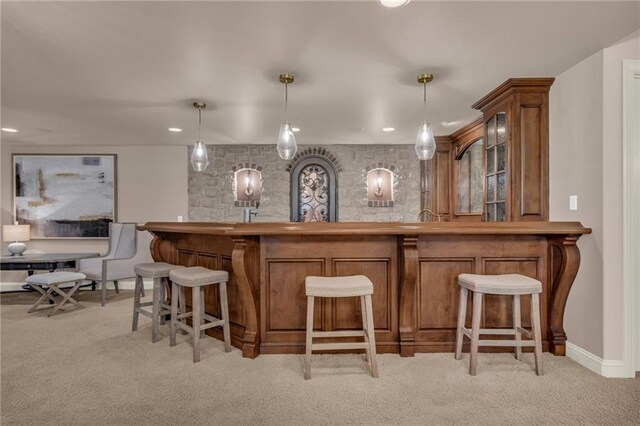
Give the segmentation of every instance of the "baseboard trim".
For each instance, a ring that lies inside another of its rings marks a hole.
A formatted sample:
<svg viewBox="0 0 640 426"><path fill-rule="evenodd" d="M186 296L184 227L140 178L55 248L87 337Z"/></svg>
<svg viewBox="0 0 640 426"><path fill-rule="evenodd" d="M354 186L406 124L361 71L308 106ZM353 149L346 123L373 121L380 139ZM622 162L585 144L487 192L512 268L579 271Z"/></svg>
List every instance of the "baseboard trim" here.
<svg viewBox="0 0 640 426"><path fill-rule="evenodd" d="M0 282L0 292L6 292L21 291L22 287L25 283L24 281L20 282ZM135 279L124 279L122 280L118 280L119 288L125 290L133 290L135 285ZM153 279L143 279L144 287L146 289L153 289ZM109 281L107 284L107 289L114 289L113 282Z"/></svg>
<svg viewBox="0 0 640 426"><path fill-rule="evenodd" d="M623 360L605 360L570 342L566 342L566 355L586 368L604 377L611 378L629 378L628 370L625 366Z"/></svg>

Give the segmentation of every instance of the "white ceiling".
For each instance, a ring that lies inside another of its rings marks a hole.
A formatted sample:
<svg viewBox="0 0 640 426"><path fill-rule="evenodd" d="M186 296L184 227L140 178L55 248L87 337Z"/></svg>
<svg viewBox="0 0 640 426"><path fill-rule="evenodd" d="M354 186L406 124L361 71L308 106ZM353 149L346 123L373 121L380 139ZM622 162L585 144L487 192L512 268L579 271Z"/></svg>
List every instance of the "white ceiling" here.
<svg viewBox="0 0 640 426"><path fill-rule="evenodd" d="M299 144L364 143L413 143L421 115L422 87L414 81L418 72L432 72L436 77L429 87L429 117L438 136L450 133L479 115L470 105L509 77L555 77L576 63L640 28L640 2L495 2L413 2L399 9L383 9L375 1L345 2L1 2L1 42L2 126L19 128L18 134L2 133L4 143L84 145L190 145L196 137L197 112L190 106L194 99L204 99L210 106L203 114L203 134L206 144L275 143L282 115L283 87L276 79L281 72L293 72L297 80L289 89L289 116L291 124L302 129L297 135ZM177 134L168 132L167 127L179 127L185 130ZM397 132L382 133L384 126L395 126ZM442 121L458 124L443 128Z"/></svg>

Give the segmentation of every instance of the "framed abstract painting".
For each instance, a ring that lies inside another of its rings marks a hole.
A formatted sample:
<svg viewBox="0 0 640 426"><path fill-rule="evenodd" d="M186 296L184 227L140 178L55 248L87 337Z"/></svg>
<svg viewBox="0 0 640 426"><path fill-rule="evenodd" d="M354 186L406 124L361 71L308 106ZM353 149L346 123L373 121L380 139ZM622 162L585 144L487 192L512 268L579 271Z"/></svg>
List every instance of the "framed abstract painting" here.
<svg viewBox="0 0 640 426"><path fill-rule="evenodd" d="M116 188L117 158L116 154L102 155L49 155L13 154L13 174L14 208L15 220L20 224L29 224L31 228L31 239L62 238L108 238L109 223L116 221Z"/></svg>

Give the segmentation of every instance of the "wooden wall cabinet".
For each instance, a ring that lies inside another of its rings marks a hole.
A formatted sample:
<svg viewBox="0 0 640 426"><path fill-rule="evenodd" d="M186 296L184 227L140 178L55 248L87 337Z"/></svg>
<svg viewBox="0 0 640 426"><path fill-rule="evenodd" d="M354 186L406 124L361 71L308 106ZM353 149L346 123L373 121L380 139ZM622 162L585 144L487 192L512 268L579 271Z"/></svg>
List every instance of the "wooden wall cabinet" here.
<svg viewBox="0 0 640 426"><path fill-rule="evenodd" d="M488 221L548 221L548 136L549 132L548 115L548 94L554 78L515 78L508 80L477 102L472 107L483 112L485 146L485 194L484 219ZM505 164L502 168L502 157Z"/></svg>
<svg viewBox="0 0 640 426"><path fill-rule="evenodd" d="M452 220L463 221L480 221L483 213L484 187L484 124L483 116L475 120L451 135L452 147L451 202L453 211ZM478 174L481 176L473 176Z"/></svg>

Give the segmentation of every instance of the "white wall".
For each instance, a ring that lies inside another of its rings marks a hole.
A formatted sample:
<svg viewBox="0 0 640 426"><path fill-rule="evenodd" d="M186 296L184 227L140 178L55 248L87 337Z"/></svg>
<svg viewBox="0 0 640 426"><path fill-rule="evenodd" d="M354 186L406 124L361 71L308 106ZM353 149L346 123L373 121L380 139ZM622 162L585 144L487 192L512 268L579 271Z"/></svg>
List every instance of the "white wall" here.
<svg viewBox="0 0 640 426"><path fill-rule="evenodd" d="M187 216L187 148L182 146L41 146L3 143L1 148L0 169L1 183L0 187L1 215L1 224L8 224L12 223L12 153L30 154L42 153L47 154L117 154L117 220L122 222L175 221L178 215ZM33 240L27 243L29 250L39 250L47 252L97 252L104 253L107 249L107 242L103 240ZM23 280L27 273L13 272L2 272L1 282L17 282ZM6 254L6 243L2 244L2 253Z"/></svg>
<svg viewBox="0 0 640 426"><path fill-rule="evenodd" d="M640 59L640 33L636 32L620 42L595 54L558 76L550 93L550 220L578 220L593 230L593 234L581 238L579 245L582 257L580 269L570 295L565 316L565 327L570 342L605 360L619 360L623 359L622 257L622 59ZM578 211L568 211L568 198L572 193L579 196Z"/></svg>
<svg viewBox="0 0 640 426"><path fill-rule="evenodd" d="M603 199L602 162L602 50L558 76L550 90L550 195L550 221L580 221L584 226L592 228L593 233L582 237L578 244L581 254L581 264L567 303L565 318L565 329L570 341L602 358L603 336L602 278L603 225L602 212ZM578 195L578 211L569 211L569 195Z"/></svg>

